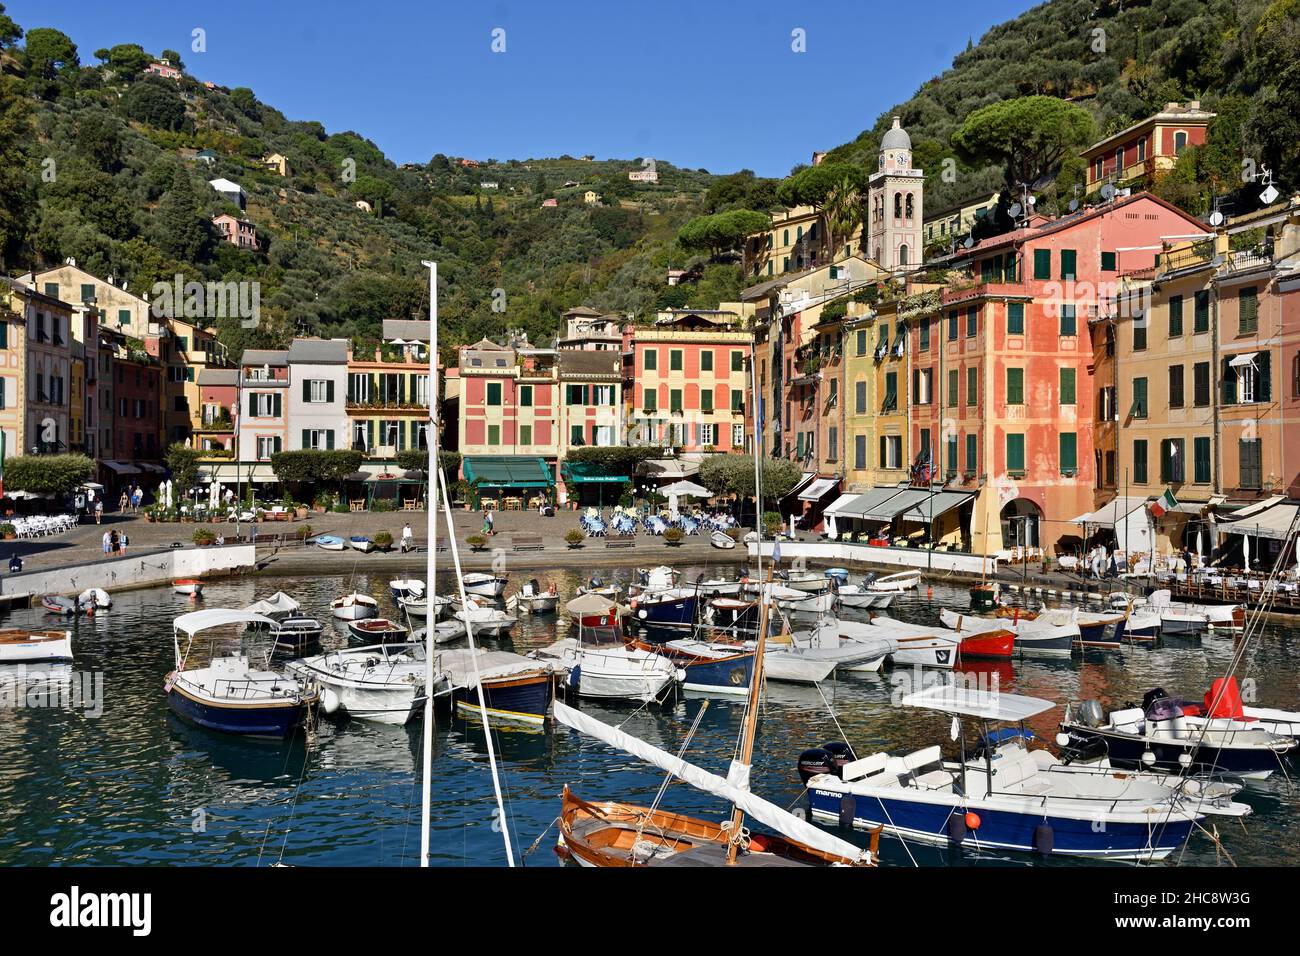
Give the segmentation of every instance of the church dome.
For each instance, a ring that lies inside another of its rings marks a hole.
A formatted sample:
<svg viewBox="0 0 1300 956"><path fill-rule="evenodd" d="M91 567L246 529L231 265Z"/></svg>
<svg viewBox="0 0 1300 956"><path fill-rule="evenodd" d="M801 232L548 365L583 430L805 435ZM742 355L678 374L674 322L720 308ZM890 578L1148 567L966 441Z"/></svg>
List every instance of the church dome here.
<svg viewBox="0 0 1300 956"><path fill-rule="evenodd" d="M899 117L894 115L892 127L883 135L880 146L881 150L896 149L911 150L910 136L901 126Z"/></svg>

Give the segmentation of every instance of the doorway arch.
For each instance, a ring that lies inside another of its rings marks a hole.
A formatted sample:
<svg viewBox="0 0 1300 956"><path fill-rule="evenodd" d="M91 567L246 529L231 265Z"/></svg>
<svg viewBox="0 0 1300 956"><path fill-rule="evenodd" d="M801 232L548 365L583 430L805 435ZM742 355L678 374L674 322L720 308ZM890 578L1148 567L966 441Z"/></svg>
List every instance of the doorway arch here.
<svg viewBox="0 0 1300 956"><path fill-rule="evenodd" d="M1036 548L1041 546L1041 527L1043 516L1042 509L1032 500L1025 498L1016 498L1004 505L1000 513L1003 542L1005 548L1018 547Z"/></svg>

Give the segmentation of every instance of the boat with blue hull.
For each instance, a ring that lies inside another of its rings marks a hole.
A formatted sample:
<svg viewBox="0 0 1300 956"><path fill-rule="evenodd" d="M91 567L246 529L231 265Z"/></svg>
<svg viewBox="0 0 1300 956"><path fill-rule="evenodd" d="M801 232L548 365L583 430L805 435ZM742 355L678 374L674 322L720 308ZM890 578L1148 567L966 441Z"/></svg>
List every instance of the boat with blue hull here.
<svg viewBox="0 0 1300 956"><path fill-rule="evenodd" d="M1025 721L1056 706L1042 699L974 690L960 685L939 685L904 696L901 704L954 715L954 739L963 740L960 760L945 761L937 744L898 758L881 752L858 760L845 743L810 749L800 756L799 772L805 783L812 816L870 830L878 827L895 836L935 844L1118 860L1159 861L1182 845L1203 815L1195 799L1145 774L1058 773L1060 761L1047 750L1028 751ZM975 717L983 723L983 745L968 755L960 730L960 717ZM1019 734L993 734L993 724L1018 723Z"/></svg>
<svg viewBox="0 0 1300 956"><path fill-rule="evenodd" d="M437 699L449 701L454 709L472 717L479 715L479 699L476 686L483 687L483 702L491 721L543 725L554 695L554 671L549 663L508 652L464 649L441 649L435 652L435 664L447 677L447 690Z"/></svg>
<svg viewBox="0 0 1300 956"><path fill-rule="evenodd" d="M320 697L316 688L296 677L282 674L252 663L249 654L242 650L213 656L206 666L189 667L196 634L216 628L228 628L235 625L277 628L277 623L266 616L241 610L219 608L188 613L173 621L175 668L166 678L164 689L170 707L180 716L206 728L232 734L284 738L308 723ZM180 644L180 634L186 634L187 643L183 653Z"/></svg>
<svg viewBox="0 0 1300 956"><path fill-rule="evenodd" d="M634 598L632 604L634 620L642 627L688 630L694 626L697 603L697 595L695 589L679 588L669 588L659 591L643 592Z"/></svg>
<svg viewBox="0 0 1300 956"><path fill-rule="evenodd" d="M708 693L747 696L753 674L755 651L691 641L691 650L669 644L658 644L634 639L630 644L640 649L660 653L685 673L682 689Z"/></svg>

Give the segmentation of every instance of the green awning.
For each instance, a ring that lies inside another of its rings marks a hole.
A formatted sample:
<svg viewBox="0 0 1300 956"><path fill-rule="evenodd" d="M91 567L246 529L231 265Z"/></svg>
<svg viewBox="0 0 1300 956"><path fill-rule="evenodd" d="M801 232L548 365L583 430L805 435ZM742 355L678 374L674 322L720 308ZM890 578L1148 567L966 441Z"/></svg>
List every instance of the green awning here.
<svg viewBox="0 0 1300 956"><path fill-rule="evenodd" d="M609 474L604 472L599 465L593 462L572 462L566 461L561 464L561 473L566 482L573 483L627 483L630 479L625 475Z"/></svg>
<svg viewBox="0 0 1300 956"><path fill-rule="evenodd" d="M474 456L464 458L463 469L465 480L482 488L541 488L550 487L554 484L550 469L543 458L531 456Z"/></svg>

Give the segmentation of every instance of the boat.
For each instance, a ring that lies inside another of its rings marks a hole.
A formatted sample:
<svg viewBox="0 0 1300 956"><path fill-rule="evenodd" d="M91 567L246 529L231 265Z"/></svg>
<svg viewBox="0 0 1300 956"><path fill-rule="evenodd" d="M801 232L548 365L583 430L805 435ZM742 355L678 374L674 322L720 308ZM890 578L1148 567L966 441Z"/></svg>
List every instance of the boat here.
<svg viewBox="0 0 1300 956"><path fill-rule="evenodd" d="M815 592L789 587L775 583L762 584L762 590L776 607L784 611L811 614L827 614L834 608L835 596L829 589ZM759 593L759 587L753 587L752 593Z"/></svg>
<svg viewBox="0 0 1300 956"><path fill-rule="evenodd" d="M449 689L448 698L455 710L471 716L478 716L480 701L475 682L483 689L482 703L490 717L500 721L533 725L543 724L553 696L554 674L550 663L508 652L476 650L472 648L449 649L443 648L435 653L435 665L446 674Z"/></svg>
<svg viewBox="0 0 1300 956"><path fill-rule="evenodd" d="M1014 636L1014 649L1021 657L1070 657L1079 632L1073 613L1062 611L1043 613L1030 617L991 618L958 612L948 608L940 610L940 621L947 627L960 633L980 633L1006 630Z"/></svg>
<svg viewBox="0 0 1300 956"><path fill-rule="evenodd" d="M389 582L389 591L394 601L399 603L405 598L414 598L418 599L424 596L426 588L423 581L416 579L396 579Z"/></svg>
<svg viewBox="0 0 1300 956"><path fill-rule="evenodd" d="M982 850L1027 852L1117 860L1159 861L1184 844L1202 818L1195 799L1144 776L1053 773L1048 768L1059 761L1048 752L1026 750L1024 721L1054 708L1048 700L945 684L904 695L901 705L954 715L954 736L962 739L961 760L943 760L938 744L899 757L879 752L859 759L848 749L849 760L840 766L828 748L814 748L800 755L800 768L813 818L884 830L900 838L942 845L969 845ZM969 756L959 720L973 717L983 724L985 743ZM992 738L992 724L1018 723L1020 732Z"/></svg>
<svg viewBox="0 0 1300 956"><path fill-rule="evenodd" d="M648 808L612 801L596 804L580 800L565 786L562 796L557 853L588 867L693 866L871 865L875 862L880 829L872 835L870 849L864 850L818 828L752 792L749 783L765 654L765 641L759 645L738 752L725 779L557 701L554 706L557 721L645 761L696 788L733 803L730 819L720 824L658 810L658 805ZM745 813L780 833L781 837L743 830ZM767 630L766 605L761 616L760 633Z"/></svg>
<svg viewBox="0 0 1300 956"><path fill-rule="evenodd" d="M308 723L320 696L311 683L252 664L249 654L242 651L215 656L205 667L188 667L196 634L213 628L252 624L275 628L275 621L243 610L218 608L191 612L173 620L175 667L166 677L164 688L169 706L182 717L205 728L228 733L283 738ZM187 636L186 650L181 652L180 634Z"/></svg>
<svg viewBox="0 0 1300 956"><path fill-rule="evenodd" d="M492 598L497 598L502 595L507 583L507 576L478 572L474 572L463 575L462 581L465 591L469 594Z"/></svg>
<svg viewBox="0 0 1300 956"><path fill-rule="evenodd" d="M775 575L777 584L788 589L817 594L829 590L831 585L830 580L823 574L813 570L798 570L792 569L779 572Z"/></svg>
<svg viewBox="0 0 1300 956"><path fill-rule="evenodd" d="M343 538L335 535L321 535L314 539L317 546L323 550L332 551L343 551L347 546Z"/></svg>
<svg viewBox="0 0 1300 956"><path fill-rule="evenodd" d="M428 597L404 597L397 599L397 605L410 617L428 619L430 606L432 604L434 621L444 617L453 603L452 599L443 596L433 595Z"/></svg>
<svg viewBox="0 0 1300 956"><path fill-rule="evenodd" d="M575 592L579 595L588 594L594 594L617 601L622 594L623 588L617 583L607 583L598 576L593 576L585 583L577 587Z"/></svg>
<svg viewBox="0 0 1300 956"><path fill-rule="evenodd" d="M1298 745L1294 738L1281 736L1259 727L1212 720L1196 726L1186 718L1182 708L1159 687L1144 694L1142 706L1129 706L1104 715L1099 701L1091 700L1067 707L1061 723L1062 751L1082 760L1104 755L1114 767L1156 770L1178 774L1187 771L1215 774L1231 774L1245 778L1264 779L1283 767L1282 759Z"/></svg>
<svg viewBox="0 0 1300 956"><path fill-rule="evenodd" d="M375 617L378 613L378 604L376 600L367 595L354 592L341 596L331 602L331 614L337 619L351 621Z"/></svg>
<svg viewBox="0 0 1300 956"><path fill-rule="evenodd" d="M918 588L921 578L921 572L917 570L909 570L875 578L869 585L869 589L880 592L899 592Z"/></svg>
<svg viewBox="0 0 1300 956"><path fill-rule="evenodd" d="M1204 617L1203 629L1207 628L1214 631L1233 632L1241 632L1244 628L1246 617L1245 605L1239 604L1221 604L1174 601L1168 589L1157 589L1148 594L1146 600L1147 607L1160 611L1163 623L1167 611L1169 615L1188 615L1195 619ZM1165 634L1170 633L1169 628L1165 626Z"/></svg>
<svg viewBox="0 0 1300 956"><path fill-rule="evenodd" d="M78 610L77 602L72 599L59 595L46 595L41 598L41 606L49 613L61 615L75 615Z"/></svg>
<svg viewBox="0 0 1300 956"><path fill-rule="evenodd" d="M836 586L835 593L837 601L843 608L884 610L890 606L897 592L872 590L869 582L865 580L863 584L840 584Z"/></svg>
<svg viewBox="0 0 1300 956"><path fill-rule="evenodd" d="M278 591L269 598L257 601L245 608L248 612L261 615L275 620L279 620L300 610L301 606L299 602L284 592Z"/></svg>
<svg viewBox="0 0 1300 956"><path fill-rule="evenodd" d="M636 568L635 573L638 586L643 589L657 590L676 587L680 576L680 572L669 566L660 565L652 568Z"/></svg>
<svg viewBox="0 0 1300 956"><path fill-rule="evenodd" d="M542 614L554 612L558 605L558 589L554 583L548 590L543 590L536 579L532 579L523 586L520 590L508 598L506 609L512 612L518 609L530 614Z"/></svg>
<svg viewBox="0 0 1300 956"><path fill-rule="evenodd" d="M349 621L347 628L352 637L366 644L379 644L393 642L405 642L408 637L407 629L402 625L389 619L376 617Z"/></svg>
<svg viewBox="0 0 1300 956"><path fill-rule="evenodd" d="M1245 706L1242 702L1239 688L1235 676L1216 679L1199 704L1180 701L1189 722L1195 726L1209 722L1217 726L1222 722L1225 727L1257 727L1278 735L1300 741L1300 712L1250 706Z"/></svg>
<svg viewBox="0 0 1300 956"><path fill-rule="evenodd" d="M730 597L724 596L707 600L700 613L700 625L705 627L737 634L744 632L755 633L758 627L759 609L757 600L750 598Z"/></svg>
<svg viewBox="0 0 1300 956"><path fill-rule="evenodd" d="M734 549L736 545L736 541L731 535L724 531L720 530L715 530L710 535L710 543L713 547L726 550Z"/></svg>
<svg viewBox="0 0 1300 956"><path fill-rule="evenodd" d="M884 638L894 643L894 648L889 654L895 666L902 665L952 669L964 660L975 659L1003 660L1011 658L1014 652L1014 637L1007 629L990 629L986 631L957 633L945 627L926 627L879 616L866 623L841 620L837 624L842 635L863 640Z"/></svg>
<svg viewBox="0 0 1300 956"><path fill-rule="evenodd" d="M517 622L517 617L498 608L490 607L471 598L464 607L454 612L453 617L471 627L475 635L500 636L509 632Z"/></svg>
<svg viewBox="0 0 1300 956"><path fill-rule="evenodd" d="M697 602L697 591L691 588L672 587L663 589L642 591L631 599L630 603L636 623L646 628L688 629L694 625Z"/></svg>
<svg viewBox="0 0 1300 956"><path fill-rule="evenodd" d="M1159 589L1148 595L1145 600L1146 609L1160 617L1162 635L1173 637L1194 637L1204 633L1211 628L1211 620L1207 609L1212 606L1172 601L1169 589ZM1226 610L1218 612L1221 618L1226 614L1226 623L1221 621L1220 626L1231 631L1233 626L1232 606L1222 606Z"/></svg>
<svg viewBox="0 0 1300 956"><path fill-rule="evenodd" d="M752 677L755 651L737 646L714 645L698 641L669 642L657 645L640 639L632 639L628 644L643 651L660 653L684 672L683 689L709 693L746 696L749 692L749 683Z"/></svg>
<svg viewBox="0 0 1300 956"><path fill-rule="evenodd" d="M113 602L108 592L100 588L93 587L85 590L78 596L77 603L83 608L90 610L110 610Z"/></svg>
<svg viewBox="0 0 1300 956"><path fill-rule="evenodd" d="M438 621L434 624L434 641L439 644L452 642L464 638L467 634L467 629L464 621L453 619ZM427 628L416 632L417 637L427 634Z"/></svg>
<svg viewBox="0 0 1300 956"><path fill-rule="evenodd" d="M0 665L67 662L73 660L71 631L29 631L7 628L0 630Z"/></svg>
<svg viewBox="0 0 1300 956"><path fill-rule="evenodd" d="M349 537L348 542L349 546L353 549L364 553L368 553L372 551L374 547L374 543L372 539L363 535L355 535Z"/></svg>
<svg viewBox="0 0 1300 956"><path fill-rule="evenodd" d="M334 650L291 662L286 666L292 673L320 687L322 709L329 715L341 711L354 718L386 724L406 724L421 717L426 699L425 690L427 663L424 644L417 642Z"/></svg>
<svg viewBox="0 0 1300 956"><path fill-rule="evenodd" d="M716 577L705 578L702 573L697 579L694 586L700 597L709 600L720 597L729 597L733 598L739 596L742 588L742 579L738 577L731 579Z"/></svg>
<svg viewBox="0 0 1300 956"><path fill-rule="evenodd" d="M278 653L299 657L319 643L324 628L321 622L307 615L294 611L279 619L279 626L275 633L275 648Z"/></svg>
<svg viewBox="0 0 1300 956"><path fill-rule="evenodd" d="M203 584L200 580L186 578L173 581L173 586L175 593L195 597L201 596Z"/></svg>

